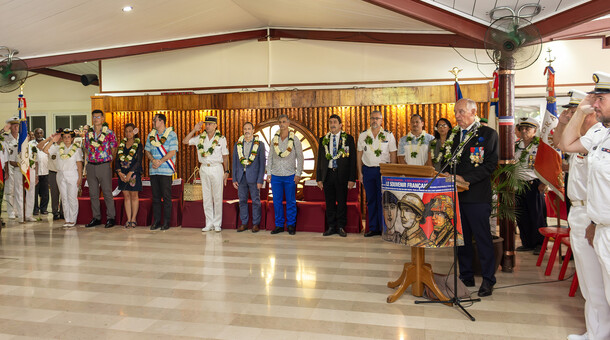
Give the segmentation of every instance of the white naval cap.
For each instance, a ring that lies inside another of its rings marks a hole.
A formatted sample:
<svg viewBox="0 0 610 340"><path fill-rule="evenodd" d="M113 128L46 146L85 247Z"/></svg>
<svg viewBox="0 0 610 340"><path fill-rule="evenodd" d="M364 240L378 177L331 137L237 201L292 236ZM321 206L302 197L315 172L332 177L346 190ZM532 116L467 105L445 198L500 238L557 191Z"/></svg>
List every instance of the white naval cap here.
<svg viewBox="0 0 610 340"><path fill-rule="evenodd" d="M539 128L539 124L537 120L533 118L529 117L523 117L519 119L519 123L517 125L518 129L521 126L529 126L533 127L537 129Z"/></svg>
<svg viewBox="0 0 610 340"><path fill-rule="evenodd" d="M593 75L593 79L595 83L595 87L593 91L588 92L588 94L601 94L610 93L610 74L609 74L602 72L595 72Z"/></svg>
<svg viewBox="0 0 610 340"><path fill-rule="evenodd" d="M20 120L18 116L14 116L12 117L7 120L6 121L7 124L17 124L21 121Z"/></svg>
<svg viewBox="0 0 610 340"><path fill-rule="evenodd" d="M572 90L568 92L569 97L570 95L570 100L568 104L562 106L565 108L573 107L577 107L580 103L586 96L587 95L585 92L577 90Z"/></svg>

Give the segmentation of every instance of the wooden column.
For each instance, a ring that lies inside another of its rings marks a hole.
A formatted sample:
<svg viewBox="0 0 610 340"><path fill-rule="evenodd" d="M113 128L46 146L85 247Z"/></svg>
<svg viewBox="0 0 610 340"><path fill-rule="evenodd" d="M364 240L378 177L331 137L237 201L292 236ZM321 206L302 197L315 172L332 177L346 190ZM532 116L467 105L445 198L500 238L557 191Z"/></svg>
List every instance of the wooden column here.
<svg viewBox="0 0 610 340"><path fill-rule="evenodd" d="M500 60L499 71L499 119L505 118L511 124L499 126L499 141L500 155L499 166L504 167L514 161L515 126L514 125L514 87L515 83L514 76L515 71L513 70L514 62L513 58L504 58ZM501 266L503 272L512 272L515 264L515 222L506 218L499 219L500 235L503 239L503 254ZM505 192L499 194L512 196L510 201L514 201L514 192L509 191ZM505 173L500 180L505 180Z"/></svg>

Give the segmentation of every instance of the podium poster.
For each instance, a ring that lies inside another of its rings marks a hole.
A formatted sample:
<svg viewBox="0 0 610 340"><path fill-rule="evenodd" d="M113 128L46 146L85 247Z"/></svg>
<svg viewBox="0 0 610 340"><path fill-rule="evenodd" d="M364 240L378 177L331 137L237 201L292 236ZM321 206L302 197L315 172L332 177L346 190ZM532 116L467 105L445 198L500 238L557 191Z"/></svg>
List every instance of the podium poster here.
<svg viewBox="0 0 610 340"><path fill-rule="evenodd" d="M438 177L428 189L424 190L431 178L409 177L398 177L382 176L382 201L384 222L382 238L386 241L409 246L432 248L453 247L454 243L452 222L454 211L453 205L459 203L453 201L452 183L446 178ZM458 245L463 245L463 238L458 205L456 222L458 234Z"/></svg>

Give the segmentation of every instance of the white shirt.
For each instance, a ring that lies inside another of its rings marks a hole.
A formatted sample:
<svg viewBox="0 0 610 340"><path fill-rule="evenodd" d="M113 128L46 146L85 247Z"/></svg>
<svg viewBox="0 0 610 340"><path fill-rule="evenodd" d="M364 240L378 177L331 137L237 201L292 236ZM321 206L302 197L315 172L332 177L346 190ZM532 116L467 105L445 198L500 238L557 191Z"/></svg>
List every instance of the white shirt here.
<svg viewBox="0 0 610 340"><path fill-rule="evenodd" d="M587 214L592 221L599 224L610 226L610 214L607 213L610 211L610 204L607 195L610 190L610 158L610 129L604 127L594 126L583 136L580 139L581 144L588 150L588 164L587 193Z"/></svg>
<svg viewBox="0 0 610 340"><path fill-rule="evenodd" d="M4 143L6 142L0 142L0 143L2 147L2 151L0 151L0 165L3 169L8 159L9 154L8 152L7 145Z"/></svg>
<svg viewBox="0 0 610 340"><path fill-rule="evenodd" d="M17 162L18 163L20 162L18 154L18 139L13 137L12 134L8 134L5 139L5 145L7 146L8 156L9 161Z"/></svg>
<svg viewBox="0 0 610 340"><path fill-rule="evenodd" d="M529 181L537 179L537 177L534 171L534 167L538 146L531 144L531 147L528 152L529 154L523 162L519 162L521 155L525 150L525 145L523 140L518 142L515 152L515 160L519 163L520 171L520 177L522 180Z"/></svg>
<svg viewBox="0 0 610 340"><path fill-rule="evenodd" d="M397 151L396 140L392 133L389 131L383 129L379 132L384 134L385 139L381 141L375 136L372 137L373 141L372 145L366 144L365 140L369 130L362 132L359 136L357 146L357 151L362 151L362 164L369 167L378 167L380 163L390 163L390 152L394 152ZM379 157L375 155L374 149L381 148L381 154Z"/></svg>
<svg viewBox="0 0 610 340"><path fill-rule="evenodd" d="M329 136L329 140L328 149L330 153L330 154L334 156L333 151L333 138L335 138L336 142L337 152L338 152L341 146L341 141L340 134L341 136L341 131L340 131L336 134L332 134ZM328 165L329 168L332 168L333 162L332 160L329 160ZM349 149L348 151L349 146L345 145L344 148L346 149L345 151L349 153Z"/></svg>
<svg viewBox="0 0 610 340"><path fill-rule="evenodd" d="M420 135L416 136L410 133L406 136L401 137L398 144L398 156L404 156L406 164L413 165L425 165L428 159L429 147L430 142L435 138L431 135L423 131ZM423 137L422 144L418 147L419 142L418 138ZM411 152L417 152L416 157L411 157ZM413 139L410 141L406 141L410 137Z"/></svg>
<svg viewBox="0 0 610 340"><path fill-rule="evenodd" d="M210 164L223 164L223 156L229 155L226 139L224 136L221 136L212 154L205 157L202 157L200 149L196 149L198 159L200 163L205 165ZM215 137L209 138L206 132L203 144L204 151L210 148ZM197 146L199 143L199 135L192 137L187 144Z"/></svg>
<svg viewBox="0 0 610 340"><path fill-rule="evenodd" d="M573 201L581 200L586 202L587 196L587 189L588 163L587 156L576 153L570 153L569 162L569 173L567 191L568 198Z"/></svg>
<svg viewBox="0 0 610 340"><path fill-rule="evenodd" d="M71 157L67 159L63 159L60 154L60 145L54 144L48 149L50 157L55 160L55 164L58 171L72 171L77 172L77 162L83 162L83 154L81 148L77 148L75 153ZM68 155L69 151L71 146L64 149L64 154Z"/></svg>
<svg viewBox="0 0 610 340"><path fill-rule="evenodd" d="M48 155L41 150L37 148L38 149L37 156L37 163L38 163L37 167L37 171L39 176L44 176L49 174L49 166L48 168L49 159Z"/></svg>

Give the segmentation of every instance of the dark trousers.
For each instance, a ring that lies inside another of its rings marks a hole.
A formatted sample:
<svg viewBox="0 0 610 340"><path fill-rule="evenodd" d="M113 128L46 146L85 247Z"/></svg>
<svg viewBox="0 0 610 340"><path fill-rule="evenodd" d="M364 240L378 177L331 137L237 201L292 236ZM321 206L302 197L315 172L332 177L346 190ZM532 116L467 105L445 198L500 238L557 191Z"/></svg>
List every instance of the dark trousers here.
<svg viewBox="0 0 610 340"><path fill-rule="evenodd" d="M166 225L169 226L171 220L172 206L171 194L172 176L156 175L151 175L150 177L153 200L153 224L161 224L161 216L163 213L163 221L162 225Z"/></svg>
<svg viewBox="0 0 610 340"><path fill-rule="evenodd" d="M329 168L323 186L326 204L326 218L328 230L337 230L340 228L345 228L347 221L347 196L348 192L347 185L347 181L340 181L338 177L337 172L330 169Z"/></svg>
<svg viewBox="0 0 610 340"><path fill-rule="evenodd" d="M86 165L87 175L87 180L89 187L89 192L91 204L92 214L95 219L101 220L101 215L99 193L101 186L101 188L106 206L106 211L107 219L115 219L115 212L114 199L112 193L112 169L110 163L96 164L90 163Z"/></svg>
<svg viewBox="0 0 610 340"><path fill-rule="evenodd" d="M243 225L247 225L249 220L248 199L248 194L250 195L252 202L252 225L260 225L262 214L260 195L259 189L257 187L257 183L248 183L245 174L243 175L238 187L239 207L240 220Z"/></svg>
<svg viewBox="0 0 610 340"><path fill-rule="evenodd" d="M368 167L363 165L362 168L363 185L365 190L367 202L367 211L369 227L369 231L381 231L383 224L381 183L380 167Z"/></svg>
<svg viewBox="0 0 610 340"><path fill-rule="evenodd" d="M59 215L62 210L61 211L60 204L60 195L57 181L56 176L57 176L57 172L53 171L49 171L48 180L50 188L51 198L51 207L53 215Z"/></svg>
<svg viewBox="0 0 610 340"><path fill-rule="evenodd" d="M537 179L530 182L528 189L520 195L515 195L516 203L516 219L520 234L520 238L523 246L531 248L542 245L544 238L537 229L547 226L546 219L546 205L544 199L544 194L539 192L538 187L541 182Z"/></svg>
<svg viewBox="0 0 610 340"><path fill-rule="evenodd" d="M493 242L490 230L490 224L489 220L491 212L491 205L488 203L460 203L460 213L461 217L464 246L458 247L458 254L460 274L460 279L472 279L474 275L472 265L474 253L472 239L476 241L483 279L488 281L492 284L496 284L495 273L495 263Z"/></svg>
<svg viewBox="0 0 610 340"><path fill-rule="evenodd" d="M49 179L47 174L42 176L38 176L39 180L38 184L35 187L34 214L41 213L46 213L47 211L49 199Z"/></svg>

